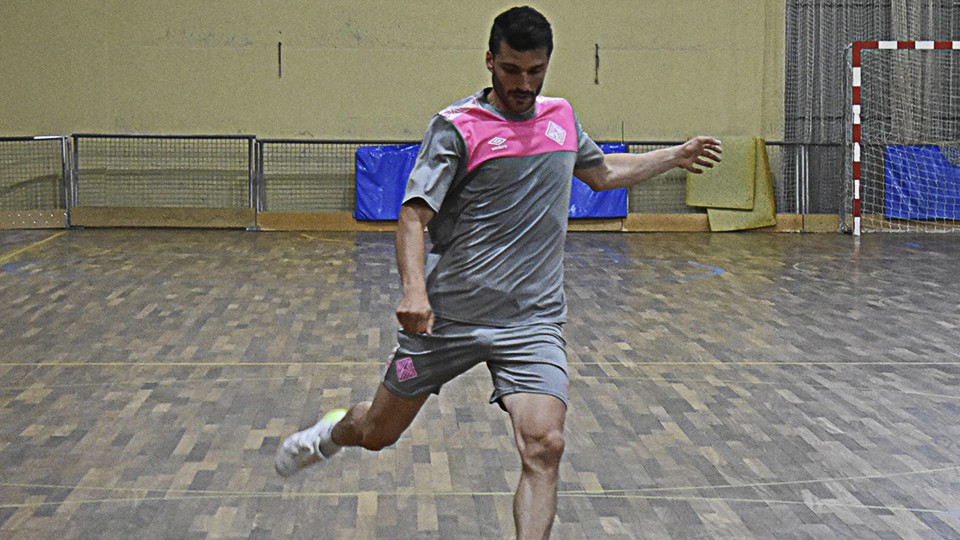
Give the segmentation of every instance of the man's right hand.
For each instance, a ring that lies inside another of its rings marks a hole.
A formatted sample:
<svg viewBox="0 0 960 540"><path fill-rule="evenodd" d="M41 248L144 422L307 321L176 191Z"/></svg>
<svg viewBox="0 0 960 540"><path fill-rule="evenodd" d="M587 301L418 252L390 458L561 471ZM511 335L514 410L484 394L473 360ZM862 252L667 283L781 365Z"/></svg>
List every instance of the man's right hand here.
<svg viewBox="0 0 960 540"><path fill-rule="evenodd" d="M406 294L406 292L396 310L396 315L399 322L404 331L413 334L431 334L434 321L434 315L428 299L426 293L412 294Z"/></svg>

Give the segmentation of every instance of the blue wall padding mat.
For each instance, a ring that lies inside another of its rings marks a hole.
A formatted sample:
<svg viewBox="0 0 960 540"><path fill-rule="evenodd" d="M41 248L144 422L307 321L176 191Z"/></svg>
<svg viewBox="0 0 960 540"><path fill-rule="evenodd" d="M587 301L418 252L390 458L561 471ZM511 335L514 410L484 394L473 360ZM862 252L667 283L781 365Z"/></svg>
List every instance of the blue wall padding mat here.
<svg viewBox="0 0 960 540"><path fill-rule="evenodd" d="M355 158L356 172L356 207L353 215L356 220L397 220L407 183L419 150L419 145L390 145L386 146L362 146L357 149ZM601 218L624 217L627 212L627 189L620 189L596 193L575 177L572 185L569 217L574 218ZM604 153L623 153L627 151L626 145L617 143L600 145Z"/></svg>
<svg viewBox="0 0 960 540"><path fill-rule="evenodd" d="M569 218L608 218L625 217L627 213L627 188L599 192L595 192L588 186L574 176L571 192ZM599 145L605 154L620 153L627 153L627 145L620 143Z"/></svg>
<svg viewBox="0 0 960 540"><path fill-rule="evenodd" d="M887 145L884 152L885 166L885 217L889 219L960 219L960 168L949 161L943 154L937 145Z"/></svg>
<svg viewBox="0 0 960 540"><path fill-rule="evenodd" d="M391 145L387 146L362 146L357 149L355 158L356 174L356 203L354 218L358 220L395 220L399 218L399 212L408 178L415 162L420 145Z"/></svg>

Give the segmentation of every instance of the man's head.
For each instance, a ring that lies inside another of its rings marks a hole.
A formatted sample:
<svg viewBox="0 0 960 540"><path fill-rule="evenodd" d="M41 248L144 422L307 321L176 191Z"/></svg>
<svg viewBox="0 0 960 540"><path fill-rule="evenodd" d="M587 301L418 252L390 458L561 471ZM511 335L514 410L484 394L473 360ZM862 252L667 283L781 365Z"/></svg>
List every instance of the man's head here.
<svg viewBox="0 0 960 540"><path fill-rule="evenodd" d="M528 111L534 106L536 96L540 93L553 47L551 26L544 16L532 8L525 6L511 9L497 16L492 26L486 63L492 74L494 92L487 98L497 107L506 112L519 115Z"/></svg>
<svg viewBox="0 0 960 540"><path fill-rule="evenodd" d="M529 6L512 8L502 13L495 18L489 38L488 49L494 56L500 53L502 43L506 42L513 50L521 52L544 48L549 59L553 49L553 37L551 25L543 15Z"/></svg>

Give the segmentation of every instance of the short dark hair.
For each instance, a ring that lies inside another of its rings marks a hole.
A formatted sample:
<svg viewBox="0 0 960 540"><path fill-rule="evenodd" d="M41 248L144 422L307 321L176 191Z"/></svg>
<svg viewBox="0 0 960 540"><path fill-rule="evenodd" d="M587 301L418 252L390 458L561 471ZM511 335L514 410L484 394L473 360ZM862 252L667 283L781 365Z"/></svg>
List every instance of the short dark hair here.
<svg viewBox="0 0 960 540"><path fill-rule="evenodd" d="M489 41L489 51L495 55L499 53L501 44L504 40L514 50L523 52L542 48L546 48L548 57L552 54L553 46L553 37L551 25L543 15L530 6L523 6L509 9L496 17L492 26Z"/></svg>

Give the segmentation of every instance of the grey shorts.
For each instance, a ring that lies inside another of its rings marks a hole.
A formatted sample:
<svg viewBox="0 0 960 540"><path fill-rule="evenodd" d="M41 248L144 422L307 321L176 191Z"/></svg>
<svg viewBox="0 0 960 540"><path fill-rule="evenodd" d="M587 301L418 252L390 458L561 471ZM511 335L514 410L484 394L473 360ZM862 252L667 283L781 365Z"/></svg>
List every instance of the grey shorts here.
<svg viewBox="0 0 960 540"><path fill-rule="evenodd" d="M478 364L485 363L491 375L494 389L489 401L499 403L503 396L514 393L533 393L553 395L568 404L568 385L567 360L561 323L540 323L508 328L477 326L438 318L435 322L432 334L409 334L402 330L398 331L398 347L390 357L383 371L382 382L387 389L402 397L415 397L430 393L438 394L443 385Z"/></svg>

